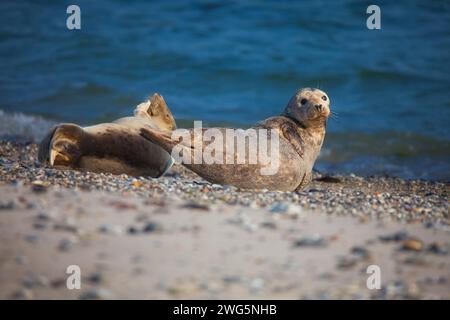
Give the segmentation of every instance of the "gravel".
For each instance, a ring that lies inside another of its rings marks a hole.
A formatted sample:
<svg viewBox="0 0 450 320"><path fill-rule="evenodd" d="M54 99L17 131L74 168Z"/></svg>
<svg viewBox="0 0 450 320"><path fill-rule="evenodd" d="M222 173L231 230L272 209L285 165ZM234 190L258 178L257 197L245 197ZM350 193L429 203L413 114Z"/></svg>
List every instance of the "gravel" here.
<svg viewBox="0 0 450 320"><path fill-rule="evenodd" d="M278 192L263 190L258 191L240 190L231 186L222 186L208 183L195 174L176 164L166 176L156 179L145 177L133 177L125 175L115 175L102 173L82 172L71 170L59 170L41 166L36 160L37 144L18 144L2 141L0 145L0 181L7 183L18 183L31 184L35 192L45 192L49 185L56 185L77 190L101 190L111 192L130 192L149 198L161 199L175 197L190 201L183 206L195 210L208 211L211 205L218 204L242 205L254 208L266 208L275 214L301 215L304 210L311 210L336 215L346 215L358 217L362 220L370 218L408 222L432 223L434 227L449 227L449 195L450 183L413 180L405 180L393 177L377 176L364 178L352 175L331 177L325 174L314 172L314 180L306 190L301 192ZM11 204L0 204L0 208Z"/></svg>

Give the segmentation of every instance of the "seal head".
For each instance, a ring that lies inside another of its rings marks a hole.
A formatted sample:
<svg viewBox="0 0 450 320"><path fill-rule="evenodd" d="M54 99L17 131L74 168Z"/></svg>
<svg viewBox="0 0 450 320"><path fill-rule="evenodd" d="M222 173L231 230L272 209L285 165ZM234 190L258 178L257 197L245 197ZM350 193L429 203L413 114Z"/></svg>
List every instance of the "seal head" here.
<svg viewBox="0 0 450 320"><path fill-rule="evenodd" d="M320 128L326 126L326 122L330 114L330 100L327 94L321 90L313 88L303 88L298 91L290 100L283 113L284 116L287 116L306 128Z"/></svg>

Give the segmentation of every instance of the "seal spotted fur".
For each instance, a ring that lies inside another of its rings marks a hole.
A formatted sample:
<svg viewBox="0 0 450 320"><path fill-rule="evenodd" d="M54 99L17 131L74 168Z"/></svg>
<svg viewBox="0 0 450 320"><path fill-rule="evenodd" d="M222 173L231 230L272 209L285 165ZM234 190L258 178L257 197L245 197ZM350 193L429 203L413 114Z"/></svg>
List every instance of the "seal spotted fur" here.
<svg viewBox="0 0 450 320"><path fill-rule="evenodd" d="M279 116L269 118L253 127L255 129L261 128L273 130L279 136L279 167L276 173L272 175L262 175L260 169L265 166L259 163L255 164L246 163L242 164L225 162L225 164L209 164L203 163L197 165L193 158L191 163L181 163L186 167L190 169L208 181L214 183L233 185L245 189L264 189L286 191L302 190L311 180L313 165L319 154L325 135L327 119L330 113L329 104L329 99L326 93L318 89L305 88L298 91L290 100L283 113ZM191 151L195 137L194 129L188 130L192 140L188 142L173 138L171 133L149 128L143 128L140 135L161 146L170 153L176 145L187 151ZM226 128L213 128L222 132L222 136L226 136ZM207 145L203 144L203 152ZM202 135L207 131L203 128ZM236 159L238 154L232 155ZM245 149L248 150L248 142ZM223 152L224 149L215 152ZM272 143L269 138L268 144Z"/></svg>
<svg viewBox="0 0 450 320"><path fill-rule="evenodd" d="M81 127L75 124L60 124L51 129L40 145L38 155L39 162L48 163L52 166L60 166L96 172L104 172L116 174L126 174L136 176L146 176L157 177L162 175L169 169L173 162L172 158L165 150L140 136L139 131L142 127L155 128L169 132L176 129L176 123L162 96L155 93L149 100L138 105L134 112L134 116L121 118L111 123L104 123L86 127Z"/></svg>

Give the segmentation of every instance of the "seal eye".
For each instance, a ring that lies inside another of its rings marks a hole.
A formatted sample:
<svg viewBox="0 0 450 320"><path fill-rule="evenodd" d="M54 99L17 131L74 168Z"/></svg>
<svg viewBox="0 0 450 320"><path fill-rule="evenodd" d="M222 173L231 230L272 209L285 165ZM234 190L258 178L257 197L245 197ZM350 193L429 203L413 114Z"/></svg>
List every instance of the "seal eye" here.
<svg viewBox="0 0 450 320"><path fill-rule="evenodd" d="M302 99L300 103L302 104L300 105L302 105L306 104L307 100L308 99Z"/></svg>
<svg viewBox="0 0 450 320"><path fill-rule="evenodd" d="M322 100L325 101L327 101L327 97L326 96L322 96Z"/></svg>

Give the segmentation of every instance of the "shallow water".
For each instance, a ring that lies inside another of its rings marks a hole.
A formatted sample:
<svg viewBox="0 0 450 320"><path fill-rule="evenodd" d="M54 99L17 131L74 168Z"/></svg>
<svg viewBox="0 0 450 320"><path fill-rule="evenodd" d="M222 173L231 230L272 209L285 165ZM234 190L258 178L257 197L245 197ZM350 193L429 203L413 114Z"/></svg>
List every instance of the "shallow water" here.
<svg viewBox="0 0 450 320"><path fill-rule="evenodd" d="M325 145L317 168L333 172L352 172L360 174L390 174L410 178L450 180L450 68L448 63L450 44L450 3L446 1L377 2L382 12L382 30L370 31L366 27L368 1L164 1L158 2L136 1L78 1L82 14L82 30L69 32L66 27L66 8L71 2L38 1L33 3L10 1L0 1L0 110L40 115L54 120L88 124L129 114L135 105L153 92L160 92L181 124L194 120L203 120L212 125L222 124L247 126L266 117L280 113L296 89L307 86L320 87L330 95L332 109L340 115L338 120L330 120Z"/></svg>

